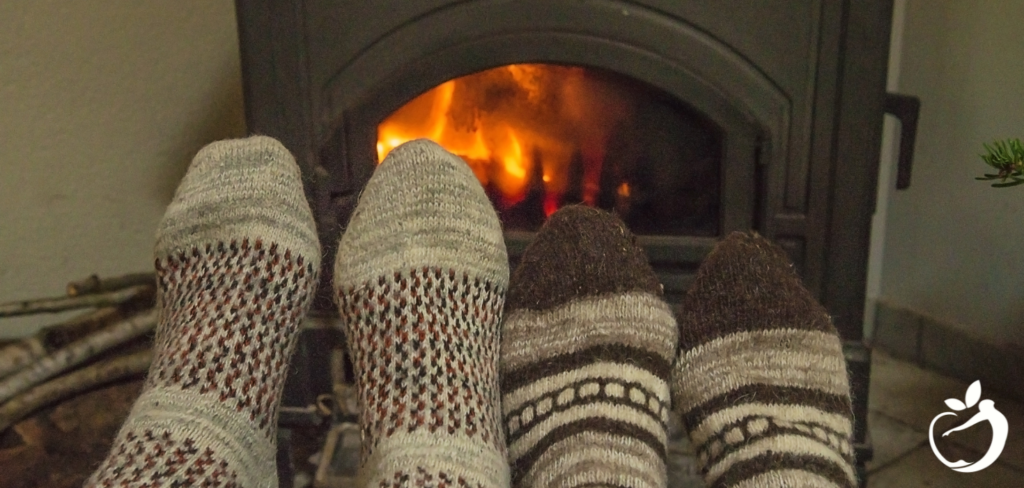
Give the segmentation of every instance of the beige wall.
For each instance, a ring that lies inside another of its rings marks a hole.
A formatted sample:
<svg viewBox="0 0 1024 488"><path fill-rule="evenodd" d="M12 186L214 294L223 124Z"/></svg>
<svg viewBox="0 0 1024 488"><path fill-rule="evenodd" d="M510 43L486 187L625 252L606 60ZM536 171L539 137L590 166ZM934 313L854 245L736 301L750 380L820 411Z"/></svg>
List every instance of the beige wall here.
<svg viewBox="0 0 1024 488"><path fill-rule="evenodd" d="M70 2L63 0L0 0L0 302L61 294L67 281L93 274L110 275L151 269L153 237L156 226L193 154L206 142L245 134L234 7L232 0L107 0L100 2ZM56 317L0 320L0 337L21 336Z"/></svg>
<svg viewBox="0 0 1024 488"><path fill-rule="evenodd" d="M987 169L978 156L985 142L1011 137L1024 138L1024 39L1019 25L1024 16L1024 2L995 0L909 0L905 16L898 90L921 97L922 107L911 189L890 194L881 275L881 298L895 305L918 310L990 342L1024 346L1024 187L997 190L973 179Z"/></svg>

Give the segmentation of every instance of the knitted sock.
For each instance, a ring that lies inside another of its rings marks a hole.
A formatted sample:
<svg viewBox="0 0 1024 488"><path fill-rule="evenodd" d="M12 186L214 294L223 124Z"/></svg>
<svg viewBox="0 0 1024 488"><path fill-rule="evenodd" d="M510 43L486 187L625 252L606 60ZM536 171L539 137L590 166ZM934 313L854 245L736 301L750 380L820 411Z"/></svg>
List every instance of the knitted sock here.
<svg viewBox="0 0 1024 488"><path fill-rule="evenodd" d="M647 261L646 255L620 220L606 212L582 206L566 206L551 216L525 253L511 280L502 331L501 383L503 416L507 430L514 487L582 487L586 486L665 487L667 427L670 397L667 383L677 341L677 325L670 310L661 298L662 288Z"/></svg>
<svg viewBox="0 0 1024 488"><path fill-rule="evenodd" d="M758 235L736 233L719 243L699 269L696 280L685 299L680 322L680 354L672 378L674 408L682 414L707 485L717 487L852 487L856 485L851 445L852 415L849 384L840 339L824 308L804 288L783 251Z"/></svg>
<svg viewBox="0 0 1024 488"><path fill-rule="evenodd" d="M143 391L116 438L112 451L87 483L86 487L147 486L276 487L276 423L280 394L301 321L314 292L320 254L313 218L303 193L299 170L288 151L278 142L265 136L218 142L207 146L196 155L157 231L156 255L158 323L154 358Z"/></svg>
<svg viewBox="0 0 1024 488"><path fill-rule="evenodd" d="M356 376L363 444L357 487L449 486L508 487L508 464L498 416L498 327L508 280L508 260L498 217L473 173L463 161L430 141L417 139L393 150L370 178L339 246L334 277L339 309Z"/></svg>

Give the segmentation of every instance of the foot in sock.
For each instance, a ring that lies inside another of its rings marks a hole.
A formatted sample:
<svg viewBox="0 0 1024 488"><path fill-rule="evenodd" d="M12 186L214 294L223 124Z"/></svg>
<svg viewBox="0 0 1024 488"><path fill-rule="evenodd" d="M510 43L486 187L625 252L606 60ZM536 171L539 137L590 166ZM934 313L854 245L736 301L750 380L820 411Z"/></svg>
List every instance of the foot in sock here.
<svg viewBox="0 0 1024 488"><path fill-rule="evenodd" d="M852 415L848 378L840 340L825 310L803 286L783 251L756 234L733 233L715 247L698 271L696 280L684 301L680 324L680 353L672 374L674 409L682 415L708 486L731 487L796 486L803 487L856 487L851 445Z"/></svg>
<svg viewBox="0 0 1024 488"><path fill-rule="evenodd" d="M313 218L303 193L299 170L289 152L278 142L265 136L214 143L198 152L157 230L156 257L158 322L154 358L143 391L119 433L109 455L85 486L203 486L276 487L276 423L280 394L301 321L313 296L319 267L320 251Z"/></svg>
<svg viewBox="0 0 1024 488"><path fill-rule="evenodd" d="M508 259L498 218L478 181L466 163L430 141L418 140L396 147L376 170L362 194L338 249L334 277L338 306L356 375L363 446L356 487L446 486L507 488L509 479L506 451L500 426L497 366L499 341L498 328L508 280Z"/></svg>
<svg viewBox="0 0 1024 488"><path fill-rule="evenodd" d="M502 328L501 369L502 412L508 437L513 487L666 487L666 428L670 406L668 380L677 342L677 325L670 310L661 298L661 287L644 254L621 220L606 212L582 206L568 206L553 214L524 254L511 280Z"/></svg>

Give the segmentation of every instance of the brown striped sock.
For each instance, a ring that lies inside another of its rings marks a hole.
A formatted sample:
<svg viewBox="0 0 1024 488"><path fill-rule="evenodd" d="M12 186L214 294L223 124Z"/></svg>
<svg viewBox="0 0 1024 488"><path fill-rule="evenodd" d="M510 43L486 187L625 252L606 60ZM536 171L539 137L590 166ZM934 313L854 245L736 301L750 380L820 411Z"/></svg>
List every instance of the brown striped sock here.
<svg viewBox="0 0 1024 488"><path fill-rule="evenodd" d="M632 235L618 218L600 210L574 205L555 212L525 252L511 280L502 331L501 364L502 410L508 437L513 487L581 487L585 486L666 487L666 426L669 409L668 378L677 340L677 328L671 312L661 298L661 287L641 249L634 244Z"/></svg>
<svg viewBox="0 0 1024 488"><path fill-rule="evenodd" d="M334 283L348 347L353 360L361 411L362 455L356 487L395 487L508 488L509 470L499 416L498 367L499 325L508 279L508 260L499 220L479 182L466 164L431 141L417 140L395 148L376 170L365 188L339 247L335 266Z"/></svg>
<svg viewBox="0 0 1024 488"><path fill-rule="evenodd" d="M680 353L672 375L674 409L682 414L708 487L856 487L851 445L852 415L849 385L840 339L825 309L804 288L783 251L755 233L745 234L736 232L720 242L704 261L686 298L680 320Z"/></svg>

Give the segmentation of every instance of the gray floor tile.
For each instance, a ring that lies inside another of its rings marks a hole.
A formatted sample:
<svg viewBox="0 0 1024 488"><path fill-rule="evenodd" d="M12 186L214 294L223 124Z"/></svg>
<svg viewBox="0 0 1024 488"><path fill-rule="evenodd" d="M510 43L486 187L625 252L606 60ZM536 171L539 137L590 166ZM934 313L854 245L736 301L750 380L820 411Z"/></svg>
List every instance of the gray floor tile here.
<svg viewBox="0 0 1024 488"><path fill-rule="evenodd" d="M997 409L1005 415L1010 425L1009 439L1002 455L996 464L978 473L958 473L942 465L936 458L927 442L927 430L933 417L948 410L944 402L948 398L964 399L969 382L953 379L890 356L881 351L874 351L869 402L870 407L869 426L875 451L875 459L868 465L869 477L867 486L872 488L955 487L1024 487L1024 405L987 392L982 383L982 398L994 400ZM947 459L978 459L988 449L992 430L980 426L951 434L947 439L938 442ZM960 415L966 420L977 410L971 409Z"/></svg>
<svg viewBox="0 0 1024 488"><path fill-rule="evenodd" d="M930 422L936 415L949 410L943 402L949 398L964 399L969 382L950 378L907 362L895 359L880 351L874 351L873 355L869 404L870 410L877 412L908 426L918 432L927 433ZM994 400L997 409L1005 415L1010 426L1009 438L999 461L1024 471L1024 405L987 392L982 383L982 398ZM978 428L958 432L950 435L949 440L982 453L988 450L991 437L990 430ZM960 415L966 420L977 410L971 409ZM1019 486L1024 486L1023 480Z"/></svg>
<svg viewBox="0 0 1024 488"><path fill-rule="evenodd" d="M1024 486L1024 473L999 462L980 472L966 474L953 471L939 464L929 446L923 446L916 449L909 455L892 465L869 477L868 488L916 488L920 487L937 488L1018 488ZM972 457L975 453L965 453L964 457Z"/></svg>
<svg viewBox="0 0 1024 488"><path fill-rule="evenodd" d="M869 416L869 426L872 443L874 447L874 455L872 460L865 465L869 473L882 469L901 457L919 447L927 445L927 435L901 422L876 411L870 411Z"/></svg>

